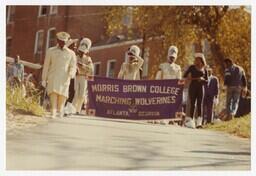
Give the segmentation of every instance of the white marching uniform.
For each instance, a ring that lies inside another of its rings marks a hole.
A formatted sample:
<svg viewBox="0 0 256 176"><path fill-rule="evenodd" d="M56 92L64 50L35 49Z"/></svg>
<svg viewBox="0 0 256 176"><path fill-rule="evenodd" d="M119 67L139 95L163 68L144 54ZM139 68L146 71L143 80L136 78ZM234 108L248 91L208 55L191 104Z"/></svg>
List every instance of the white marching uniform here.
<svg viewBox="0 0 256 176"><path fill-rule="evenodd" d="M119 79L132 80L139 80L140 78L140 69L143 64L144 60L140 58L141 59L137 59L140 61L131 64L129 63L123 63L122 65L119 73L118 76Z"/></svg>
<svg viewBox="0 0 256 176"><path fill-rule="evenodd" d="M132 80L139 80L140 78L140 69L141 69L144 62L144 60L139 56L140 50L136 45L134 45L130 47L129 52L133 53L133 54L135 58L133 63L130 63L126 60L121 66L121 68L119 72L118 77L119 79Z"/></svg>
<svg viewBox="0 0 256 176"><path fill-rule="evenodd" d="M167 79L180 79L182 78L181 67L178 65L174 63L177 58L178 50L176 46L170 46L168 50L167 60L170 58L168 57L173 57L174 60L173 61L171 64L168 62L163 63L159 65L159 70L158 70L155 78L156 80ZM161 123L165 124L168 124L167 120L160 120L160 125Z"/></svg>
<svg viewBox="0 0 256 176"><path fill-rule="evenodd" d="M181 67L178 65L174 63L171 64L167 62L165 63L163 63L159 65L159 69L156 75L155 79L159 80L160 79L180 79L182 78Z"/></svg>
<svg viewBox="0 0 256 176"><path fill-rule="evenodd" d="M70 81L71 78L74 77L76 70L76 57L74 52L65 46L64 46L62 50L59 46L54 46L56 47L49 48L46 53L42 75L42 80L46 85L46 89L51 101L51 108L53 116L54 118L55 116L57 108L59 112L62 113L66 99L68 98L69 87Z"/></svg>
<svg viewBox="0 0 256 176"><path fill-rule="evenodd" d="M76 112L80 112L82 107L83 103L87 103L87 93L88 95L87 88L87 77L93 75L93 64L91 58L88 56L83 56L81 59L78 55L77 58L77 64L78 62L77 68L78 66L77 74L75 78L75 95L72 103L75 108L76 108Z"/></svg>
<svg viewBox="0 0 256 176"><path fill-rule="evenodd" d="M72 105L75 107L76 111L76 112L80 113L83 103L87 104L87 93L88 95L87 86L87 82L88 76L92 76L94 71L94 68L91 57L87 56L83 54L83 55L81 58L78 54L77 59L77 74L75 80L75 84L74 89L75 87L75 93L74 98L72 102ZM85 38L81 40L78 50L83 52L84 53L88 53L91 46L91 40L87 38Z"/></svg>

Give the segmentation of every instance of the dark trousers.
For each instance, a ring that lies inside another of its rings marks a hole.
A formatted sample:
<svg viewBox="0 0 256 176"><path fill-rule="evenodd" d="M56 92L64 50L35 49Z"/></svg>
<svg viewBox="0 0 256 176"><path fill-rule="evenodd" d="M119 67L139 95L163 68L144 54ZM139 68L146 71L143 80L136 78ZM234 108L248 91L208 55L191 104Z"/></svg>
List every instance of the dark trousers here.
<svg viewBox="0 0 256 176"><path fill-rule="evenodd" d="M201 118L202 112L202 102L204 95L204 90L202 85L200 84L190 84L189 90L190 104L190 117L192 118L194 117L195 107L196 105L197 107L197 113L198 117L200 116ZM196 103L198 104L195 104Z"/></svg>
<svg viewBox="0 0 256 176"><path fill-rule="evenodd" d="M203 122L206 123L204 122L208 123L212 123L213 121L213 107L214 97L210 96L205 96L203 104Z"/></svg>
<svg viewBox="0 0 256 176"><path fill-rule="evenodd" d="M74 88L74 79L71 79L70 81L69 92L69 96L67 100L67 102L68 102L72 103L74 96L75 93Z"/></svg>

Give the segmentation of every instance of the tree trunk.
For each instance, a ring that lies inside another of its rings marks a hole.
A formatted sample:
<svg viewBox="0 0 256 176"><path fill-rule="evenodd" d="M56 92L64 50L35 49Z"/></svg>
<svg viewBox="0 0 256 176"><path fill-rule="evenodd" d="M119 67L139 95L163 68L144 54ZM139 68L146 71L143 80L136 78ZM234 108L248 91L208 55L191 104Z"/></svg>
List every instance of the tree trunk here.
<svg viewBox="0 0 256 176"><path fill-rule="evenodd" d="M225 57L224 56L220 49L220 46L214 42L212 42L210 46L211 46L211 50L214 58L215 58L214 60L216 64L217 65L221 67L218 67L221 74L222 76L223 74L225 69L224 62Z"/></svg>
<svg viewBox="0 0 256 176"><path fill-rule="evenodd" d="M146 36L145 32L143 32L142 37L142 43L141 52L141 56L144 60L144 55L146 43ZM143 79L143 76L142 78L143 74L143 70L140 70L140 78Z"/></svg>

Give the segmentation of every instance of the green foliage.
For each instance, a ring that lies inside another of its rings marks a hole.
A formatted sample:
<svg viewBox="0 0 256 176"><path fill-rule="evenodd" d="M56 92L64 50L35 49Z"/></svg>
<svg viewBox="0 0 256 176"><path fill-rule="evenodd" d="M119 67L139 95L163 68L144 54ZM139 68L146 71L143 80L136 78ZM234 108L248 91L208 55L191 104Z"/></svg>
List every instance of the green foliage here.
<svg viewBox="0 0 256 176"><path fill-rule="evenodd" d="M7 83L6 92L6 100L7 110L12 112L15 111L21 111L25 113L32 114L38 116L43 116L45 112L43 108L44 107L41 107L39 103L40 97L39 93L37 90L31 91L29 96L28 97L24 97L23 94L23 90L22 88L18 86L12 87L8 84Z"/></svg>

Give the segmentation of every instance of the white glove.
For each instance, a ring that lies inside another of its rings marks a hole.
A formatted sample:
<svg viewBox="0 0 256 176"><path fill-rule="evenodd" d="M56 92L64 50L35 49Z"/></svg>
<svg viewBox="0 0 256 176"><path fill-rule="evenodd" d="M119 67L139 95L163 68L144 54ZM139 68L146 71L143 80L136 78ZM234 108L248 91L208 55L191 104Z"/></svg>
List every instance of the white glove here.
<svg viewBox="0 0 256 176"><path fill-rule="evenodd" d="M45 88L46 88L46 81L42 81L41 85Z"/></svg>
<svg viewBox="0 0 256 176"><path fill-rule="evenodd" d="M219 104L219 99L218 98L214 98L214 104L217 105Z"/></svg>

